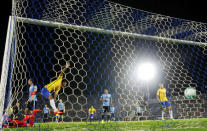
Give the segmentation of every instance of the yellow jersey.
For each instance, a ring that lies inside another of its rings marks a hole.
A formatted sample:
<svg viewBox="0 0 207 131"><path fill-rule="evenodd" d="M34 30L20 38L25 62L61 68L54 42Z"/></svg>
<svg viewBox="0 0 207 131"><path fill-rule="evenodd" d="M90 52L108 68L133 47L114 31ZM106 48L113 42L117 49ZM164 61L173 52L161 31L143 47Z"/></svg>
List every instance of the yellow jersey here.
<svg viewBox="0 0 207 131"><path fill-rule="evenodd" d="M62 80L63 76L61 75L59 75L57 79L46 85L45 88L50 92L55 91L55 92L57 95L60 90L62 85Z"/></svg>
<svg viewBox="0 0 207 131"><path fill-rule="evenodd" d="M94 114L96 111L96 109L92 107L93 108L89 108L89 114Z"/></svg>
<svg viewBox="0 0 207 131"><path fill-rule="evenodd" d="M166 89L164 88L160 88L159 90L158 88L157 95L158 97L159 95L160 102L168 101L167 97L166 96Z"/></svg>

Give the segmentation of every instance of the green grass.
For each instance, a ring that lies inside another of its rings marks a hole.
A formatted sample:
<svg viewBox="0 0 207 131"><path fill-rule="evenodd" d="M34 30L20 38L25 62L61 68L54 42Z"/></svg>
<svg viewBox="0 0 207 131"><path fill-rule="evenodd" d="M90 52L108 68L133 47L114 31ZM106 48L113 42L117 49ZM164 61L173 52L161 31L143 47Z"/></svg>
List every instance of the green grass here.
<svg viewBox="0 0 207 131"><path fill-rule="evenodd" d="M199 119L185 119L167 120L163 121L159 120L152 121L154 120L148 120L139 122L135 121L112 121L108 123L106 121L103 125L99 122L87 122L89 123L83 122L75 122L55 123L36 123L34 127L25 128L21 128L5 129L3 131L30 131L136 131L141 130L143 131L152 130L156 131L157 130L179 131L207 131L207 119L205 118L201 118Z"/></svg>

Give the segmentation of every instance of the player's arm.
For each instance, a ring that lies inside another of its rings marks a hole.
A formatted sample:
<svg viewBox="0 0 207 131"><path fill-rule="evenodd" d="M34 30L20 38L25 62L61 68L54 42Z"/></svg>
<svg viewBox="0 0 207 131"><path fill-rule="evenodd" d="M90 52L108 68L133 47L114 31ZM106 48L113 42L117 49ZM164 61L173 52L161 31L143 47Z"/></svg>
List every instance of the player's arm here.
<svg viewBox="0 0 207 131"><path fill-rule="evenodd" d="M32 97L27 101L29 102L33 101L37 92L37 86L34 86L34 91L28 95L32 95Z"/></svg>
<svg viewBox="0 0 207 131"><path fill-rule="evenodd" d="M160 98L159 94L160 94L158 89L157 94L156 98L157 96L157 101L160 102Z"/></svg>
<svg viewBox="0 0 207 131"><path fill-rule="evenodd" d="M56 91L55 89L54 96L54 100L56 100L56 98L61 88L60 86Z"/></svg>
<svg viewBox="0 0 207 131"><path fill-rule="evenodd" d="M70 64L70 62L66 62L66 66L61 70L60 76L64 76L63 75L67 68L69 68Z"/></svg>

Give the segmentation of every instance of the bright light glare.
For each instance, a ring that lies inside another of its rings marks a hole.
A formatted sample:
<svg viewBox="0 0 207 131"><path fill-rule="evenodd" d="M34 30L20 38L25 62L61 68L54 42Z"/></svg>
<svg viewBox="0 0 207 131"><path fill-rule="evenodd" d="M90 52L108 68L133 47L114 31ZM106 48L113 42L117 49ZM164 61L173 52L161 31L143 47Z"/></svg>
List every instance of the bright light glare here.
<svg viewBox="0 0 207 131"><path fill-rule="evenodd" d="M148 63L143 63L139 64L136 71L136 75L138 75L138 79L145 81L147 81L151 80L155 77L156 73L156 68L154 64L147 62Z"/></svg>

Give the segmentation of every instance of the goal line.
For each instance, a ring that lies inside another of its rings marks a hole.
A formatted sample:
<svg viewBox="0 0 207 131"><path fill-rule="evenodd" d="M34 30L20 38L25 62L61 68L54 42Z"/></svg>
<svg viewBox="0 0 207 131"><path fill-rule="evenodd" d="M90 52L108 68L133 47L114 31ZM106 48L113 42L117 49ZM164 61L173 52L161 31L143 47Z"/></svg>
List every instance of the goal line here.
<svg viewBox="0 0 207 131"><path fill-rule="evenodd" d="M171 42L175 44L187 44L201 46L206 46L207 44L207 43L199 42L190 41L186 40L182 40L169 38L154 36L140 34L127 32L123 32L119 31L109 30L98 28L83 26L74 25L70 24L66 24L57 22L41 20L28 18L18 17L12 16L15 17L17 22L21 22L31 24L43 26L48 26L52 27L59 28L73 29L83 31L88 31L105 34L110 34L127 37L133 37L142 39L158 41L163 42Z"/></svg>

